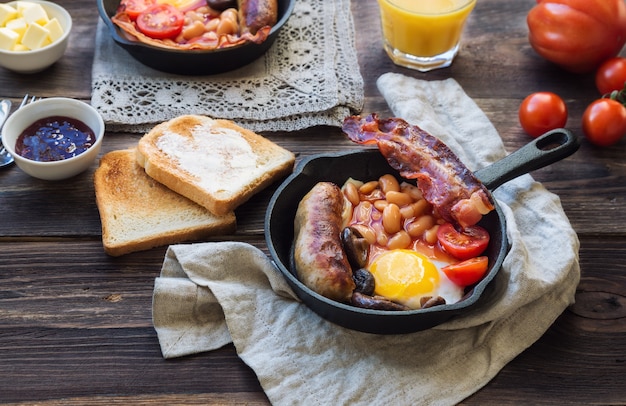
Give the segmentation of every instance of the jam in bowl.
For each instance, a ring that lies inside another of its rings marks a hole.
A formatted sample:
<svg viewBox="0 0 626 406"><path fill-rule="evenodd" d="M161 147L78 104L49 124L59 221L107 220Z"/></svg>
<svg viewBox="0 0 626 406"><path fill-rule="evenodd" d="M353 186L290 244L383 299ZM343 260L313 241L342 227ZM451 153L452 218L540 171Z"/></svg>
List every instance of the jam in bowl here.
<svg viewBox="0 0 626 406"><path fill-rule="evenodd" d="M99 113L88 104L71 98L48 98L28 104L19 109L8 118L2 130L2 140L9 153L14 156L17 166L31 176L46 180L60 180L74 176L88 169L95 161L100 151L105 128L103 120Z"/></svg>
<svg viewBox="0 0 626 406"><path fill-rule="evenodd" d="M53 116L38 120L23 131L16 141L15 149L17 154L29 159L42 162L54 161L72 158L84 152L94 144L95 140L95 134L88 126L81 121L70 117L58 116Z"/></svg>

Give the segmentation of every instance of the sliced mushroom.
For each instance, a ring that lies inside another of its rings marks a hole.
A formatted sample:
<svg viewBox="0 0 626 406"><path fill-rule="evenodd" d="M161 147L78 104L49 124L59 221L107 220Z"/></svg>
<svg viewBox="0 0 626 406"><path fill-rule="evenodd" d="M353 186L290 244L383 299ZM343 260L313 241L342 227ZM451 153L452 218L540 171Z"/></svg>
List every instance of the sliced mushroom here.
<svg viewBox="0 0 626 406"><path fill-rule="evenodd" d="M358 230L353 227L345 227L341 234L341 239L343 247L349 262L353 269L363 268L367 265L367 261L369 252L369 244Z"/></svg>
<svg viewBox="0 0 626 406"><path fill-rule="evenodd" d="M434 297L430 296L425 296L420 298L420 304L421 308L427 308L446 304L446 300L443 297L439 296Z"/></svg>
<svg viewBox="0 0 626 406"><path fill-rule="evenodd" d="M375 280L373 274L365 268L359 268L355 271L353 271L353 279L356 286L355 291L367 295L373 295L375 288Z"/></svg>

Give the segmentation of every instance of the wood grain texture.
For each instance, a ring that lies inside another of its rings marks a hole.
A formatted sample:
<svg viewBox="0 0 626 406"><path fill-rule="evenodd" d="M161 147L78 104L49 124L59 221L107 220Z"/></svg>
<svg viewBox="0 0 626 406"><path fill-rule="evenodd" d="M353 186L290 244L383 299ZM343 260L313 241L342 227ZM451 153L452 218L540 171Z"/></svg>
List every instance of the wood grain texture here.
<svg viewBox="0 0 626 406"><path fill-rule="evenodd" d="M36 181L15 168L0 171L0 398L1 404L82 405L121 404L269 404L253 372L238 357L232 344L213 352L164 361L150 317L154 278L159 274L166 246L117 258L109 257L102 251L100 225L92 181L94 167L69 183ZM565 311L543 337L507 365L489 384L464 401L462 405L571 404L626 404L626 166L624 160L626 141L607 149L595 148L584 140L576 155L531 174L561 198L562 205L581 241L580 258L582 273L575 304ZM591 76L567 74L537 56L528 45L525 15L536 1L479 0L469 20L460 54L451 68L424 74L392 65L382 49L376 2L355 0L351 3L356 26L359 64L365 80L365 113L391 114L376 86L376 79L385 72L397 72L427 80L455 78L492 121L510 152L530 141L517 123L517 108L526 94L541 90L557 92L567 101L570 116L567 127L580 135L580 120L585 106L597 97ZM60 0L74 17L74 29L66 56L51 68L36 75L19 75L0 69L0 95L18 103L25 93L45 97L63 95L89 101L95 27L99 17L94 2L83 0ZM298 160L310 154L355 148L336 128L317 127L292 133L271 133L266 136L297 154ZM266 251L263 234L264 209L277 185L273 185L237 210L238 232L223 239L246 241ZM134 146L141 134L107 133L102 152Z"/></svg>

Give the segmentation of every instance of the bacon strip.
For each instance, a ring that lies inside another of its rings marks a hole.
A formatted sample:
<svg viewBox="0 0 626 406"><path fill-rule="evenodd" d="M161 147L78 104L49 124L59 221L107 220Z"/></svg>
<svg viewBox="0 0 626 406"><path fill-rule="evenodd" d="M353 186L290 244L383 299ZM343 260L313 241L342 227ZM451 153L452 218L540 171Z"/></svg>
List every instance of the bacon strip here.
<svg viewBox="0 0 626 406"><path fill-rule="evenodd" d="M443 142L415 125L411 125L399 118L379 119L375 113L364 118L360 116L349 116L343 122L343 132L354 142L360 144L376 144L392 168L396 169L403 178L415 179L426 200L431 203L444 220L463 228L476 224L483 216L495 208L488 190Z"/></svg>

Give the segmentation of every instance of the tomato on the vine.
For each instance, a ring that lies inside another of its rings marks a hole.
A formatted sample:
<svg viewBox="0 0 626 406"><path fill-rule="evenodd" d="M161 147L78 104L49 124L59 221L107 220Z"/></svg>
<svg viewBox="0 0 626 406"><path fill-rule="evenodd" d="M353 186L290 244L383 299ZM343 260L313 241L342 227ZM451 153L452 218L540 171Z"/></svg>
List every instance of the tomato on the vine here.
<svg viewBox="0 0 626 406"><path fill-rule="evenodd" d="M596 86L600 93L603 95L609 94L614 91L620 91L625 88L626 80L626 58L620 57L614 57L603 62L596 72L595 79Z"/></svg>
<svg viewBox="0 0 626 406"><path fill-rule="evenodd" d="M565 102L557 95L551 92L537 92L531 94L524 99L520 106L518 115L521 126L529 135L536 138L548 131L565 126L567 121L568 113Z"/></svg>
<svg viewBox="0 0 626 406"><path fill-rule="evenodd" d="M437 236L439 243L446 252L459 259L464 260L477 256L483 253L487 247L490 239L488 231L482 227L477 225L467 227L462 231L457 231L451 223L445 223L438 227Z"/></svg>
<svg viewBox="0 0 626 406"><path fill-rule="evenodd" d="M151 38L158 39L172 38L178 35L182 30L184 23L184 17L183 13L173 6L166 4L157 4L140 13L136 21L138 30Z"/></svg>
<svg viewBox="0 0 626 406"><path fill-rule="evenodd" d="M583 114L582 121L582 128L585 135L591 143L600 146L609 146L618 142L626 133L626 107L619 102L609 98L603 98L594 101L588 106Z"/></svg>
<svg viewBox="0 0 626 406"><path fill-rule="evenodd" d="M460 286L470 286L482 279L488 268L488 257L484 256L481 256L472 258L456 264L451 264L441 269L451 281Z"/></svg>

